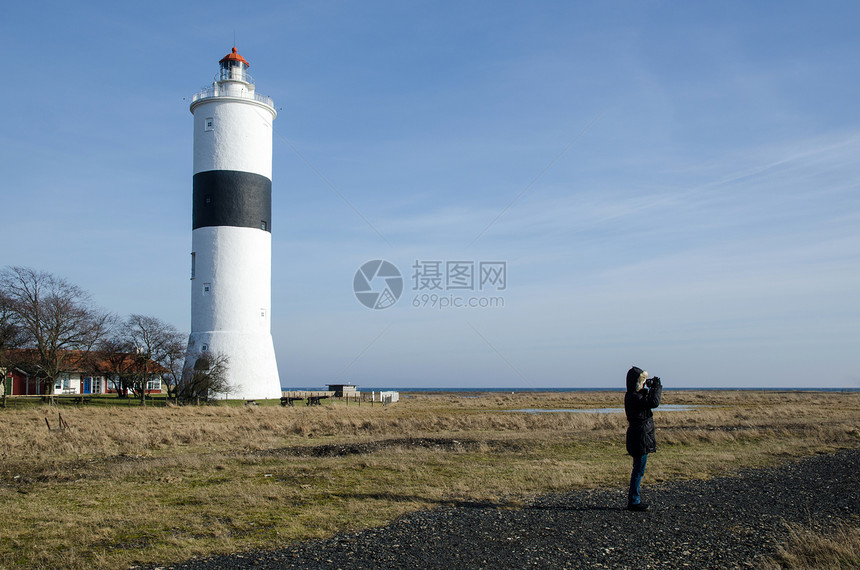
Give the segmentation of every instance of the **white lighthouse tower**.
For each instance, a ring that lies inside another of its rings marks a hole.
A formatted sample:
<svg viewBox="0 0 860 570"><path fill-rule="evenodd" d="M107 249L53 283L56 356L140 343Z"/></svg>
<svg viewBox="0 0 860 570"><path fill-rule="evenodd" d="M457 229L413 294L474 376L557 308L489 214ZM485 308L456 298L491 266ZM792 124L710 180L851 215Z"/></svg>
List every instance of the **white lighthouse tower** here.
<svg viewBox="0 0 860 570"><path fill-rule="evenodd" d="M212 86L193 96L190 110L194 117L191 333L186 368L193 368L200 355L225 355L228 359L229 397L244 399L280 398L281 390L271 334L271 219L272 123L277 114L271 99L256 93L248 62L233 47L232 52L220 60L220 70Z"/></svg>

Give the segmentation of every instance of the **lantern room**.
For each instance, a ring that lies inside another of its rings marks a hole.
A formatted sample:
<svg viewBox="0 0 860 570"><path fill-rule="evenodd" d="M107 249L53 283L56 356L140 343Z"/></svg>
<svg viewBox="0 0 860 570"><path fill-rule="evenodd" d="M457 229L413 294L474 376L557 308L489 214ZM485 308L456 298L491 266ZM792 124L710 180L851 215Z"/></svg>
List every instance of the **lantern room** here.
<svg viewBox="0 0 860 570"><path fill-rule="evenodd" d="M237 52L237 48L234 46L231 53L227 55L219 61L220 66L219 81L240 81L246 83L254 83L247 71L250 66L248 62Z"/></svg>

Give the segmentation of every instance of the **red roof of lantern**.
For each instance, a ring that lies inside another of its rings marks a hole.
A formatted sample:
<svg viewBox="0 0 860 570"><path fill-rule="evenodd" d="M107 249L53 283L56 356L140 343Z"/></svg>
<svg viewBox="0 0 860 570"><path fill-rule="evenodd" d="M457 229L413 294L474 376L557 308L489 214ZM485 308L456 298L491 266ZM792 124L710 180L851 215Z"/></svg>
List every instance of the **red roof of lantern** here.
<svg viewBox="0 0 860 570"><path fill-rule="evenodd" d="M237 48L234 46L231 53L227 55L219 61L219 64L223 64L226 61L238 61L245 64L246 66L250 67L250 65L241 55L237 53Z"/></svg>

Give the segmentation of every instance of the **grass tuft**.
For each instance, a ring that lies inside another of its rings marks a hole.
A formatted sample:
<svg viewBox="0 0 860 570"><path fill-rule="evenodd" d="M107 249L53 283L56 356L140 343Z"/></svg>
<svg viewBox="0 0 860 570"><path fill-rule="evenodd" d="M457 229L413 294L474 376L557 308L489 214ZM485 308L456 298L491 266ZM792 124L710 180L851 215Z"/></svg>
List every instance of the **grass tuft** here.
<svg viewBox="0 0 860 570"><path fill-rule="evenodd" d="M811 569L828 570L860 568L860 521L855 520L853 525L847 522L838 522L832 529L822 530L793 524L789 524L789 538L786 544L780 546L776 554L761 563L763 570L790 569Z"/></svg>

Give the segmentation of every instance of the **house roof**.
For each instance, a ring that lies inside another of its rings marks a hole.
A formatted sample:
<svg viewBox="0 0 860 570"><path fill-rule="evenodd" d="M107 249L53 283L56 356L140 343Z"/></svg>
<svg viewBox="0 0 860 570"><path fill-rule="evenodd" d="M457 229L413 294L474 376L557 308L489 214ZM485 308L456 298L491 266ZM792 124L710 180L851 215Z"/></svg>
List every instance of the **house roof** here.
<svg viewBox="0 0 860 570"><path fill-rule="evenodd" d="M167 373L167 369L151 359L141 360L136 353L108 353L101 351L90 351L68 350L59 352L62 360L61 373L88 373L111 372L138 373L145 372L156 374ZM6 351L6 359L24 366L28 363L36 363L39 355L35 349L18 349Z"/></svg>

